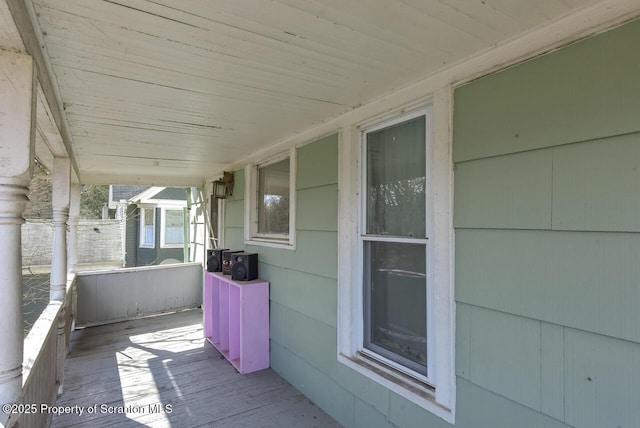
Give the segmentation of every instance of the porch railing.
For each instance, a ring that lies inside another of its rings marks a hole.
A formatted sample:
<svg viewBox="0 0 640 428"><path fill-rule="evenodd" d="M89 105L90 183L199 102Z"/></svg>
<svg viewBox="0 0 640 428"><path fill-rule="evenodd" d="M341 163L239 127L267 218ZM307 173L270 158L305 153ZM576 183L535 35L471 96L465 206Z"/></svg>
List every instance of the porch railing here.
<svg viewBox="0 0 640 428"><path fill-rule="evenodd" d="M49 425L52 417L48 412L43 412L43 406L53 406L56 401L63 376L59 369L64 370L64 360L68 352L68 346L76 311L75 305L76 297L76 276L72 274L67 284L67 291L63 302L53 302L49 303L31 329L24 342L23 377L23 386L22 403L31 405L35 404L37 409L31 408L21 414L18 425L26 427L43 427ZM59 317L64 310L63 319ZM12 425L11 420L8 426Z"/></svg>
<svg viewBox="0 0 640 428"><path fill-rule="evenodd" d="M64 301L49 303L31 329L24 342L22 404L38 407L11 416L7 426L13 426L17 421L20 427L45 427L50 425L53 414L42 410L55 405L58 396L62 391L64 375L64 362L68 352L71 333L76 323L84 325L104 324L142 316L200 306L202 299L202 265L198 263L180 264L71 274L67 283L67 290Z"/></svg>
<svg viewBox="0 0 640 428"><path fill-rule="evenodd" d="M77 325L87 326L111 323L139 317L201 306L202 300L202 264L198 262L116 269L105 271L82 272L77 274Z"/></svg>

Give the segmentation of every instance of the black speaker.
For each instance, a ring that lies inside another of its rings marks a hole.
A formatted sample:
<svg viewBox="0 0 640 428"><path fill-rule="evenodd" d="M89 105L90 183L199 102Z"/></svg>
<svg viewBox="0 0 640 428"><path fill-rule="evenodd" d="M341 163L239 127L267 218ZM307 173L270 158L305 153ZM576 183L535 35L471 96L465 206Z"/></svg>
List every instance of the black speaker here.
<svg viewBox="0 0 640 428"><path fill-rule="evenodd" d="M250 281L258 278L258 253L234 253L232 259L231 274L232 280L241 281Z"/></svg>
<svg viewBox="0 0 640 428"><path fill-rule="evenodd" d="M222 273L225 275L231 275L232 256L233 254L243 252L238 250L234 251L230 250L224 250L222 253Z"/></svg>
<svg viewBox="0 0 640 428"><path fill-rule="evenodd" d="M221 272L223 264L222 263L222 252L229 249L211 249L207 251L207 272Z"/></svg>

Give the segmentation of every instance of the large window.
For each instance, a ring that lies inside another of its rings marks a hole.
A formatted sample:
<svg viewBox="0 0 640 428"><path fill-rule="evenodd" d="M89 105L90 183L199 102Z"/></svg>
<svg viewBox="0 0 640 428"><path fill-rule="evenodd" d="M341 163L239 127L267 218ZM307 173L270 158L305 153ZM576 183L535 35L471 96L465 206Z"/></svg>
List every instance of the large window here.
<svg viewBox="0 0 640 428"><path fill-rule="evenodd" d="M448 92L439 95L440 109L436 122L431 105L405 106L383 119L367 121L358 127L358 133L340 145L340 175L338 281L338 360L352 369L453 424L455 401L454 334L452 193L452 170L449 134ZM348 128L343 134L352 135Z"/></svg>
<svg viewBox="0 0 640 428"><path fill-rule="evenodd" d="M253 165L247 168L248 184L247 192L250 196L246 198L247 210L250 214L248 227L245 228L246 232L245 240L250 244L276 246L286 248L293 248L295 232L294 212L295 178L295 152L293 149L288 157L280 157L264 163Z"/></svg>
<svg viewBox="0 0 640 428"><path fill-rule="evenodd" d="M384 124L382 128L374 128L363 133L363 142L365 157L363 188L363 206L365 213L362 226L362 236L364 307L364 351L397 369L424 380L428 380L428 329L427 316L429 303L427 295L427 248L428 238L426 220L426 158L425 115L420 116L398 123Z"/></svg>
<svg viewBox="0 0 640 428"><path fill-rule="evenodd" d="M182 247L184 244L184 224L185 214L183 209L171 209L163 208L161 216L161 246L166 248L169 247Z"/></svg>
<svg viewBox="0 0 640 428"><path fill-rule="evenodd" d="M139 246L142 248L155 248L155 208L140 208L140 242Z"/></svg>

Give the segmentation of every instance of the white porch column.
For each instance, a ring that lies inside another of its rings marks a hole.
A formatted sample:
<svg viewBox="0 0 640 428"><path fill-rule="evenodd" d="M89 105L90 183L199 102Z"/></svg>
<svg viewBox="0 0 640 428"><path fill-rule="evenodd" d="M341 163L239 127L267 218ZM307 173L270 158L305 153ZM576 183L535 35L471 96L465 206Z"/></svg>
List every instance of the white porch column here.
<svg viewBox="0 0 640 428"><path fill-rule="evenodd" d="M52 204L54 233L54 237L50 284L50 301L64 302L66 292L67 274L67 222L69 218L69 211L71 195L71 163L69 158L54 158L53 173ZM62 394L64 382L64 368L67 350L66 346L65 325L66 309L63 303L63 308L59 313L57 324L57 377L58 395Z"/></svg>
<svg viewBox="0 0 640 428"><path fill-rule="evenodd" d="M70 190L70 198L69 221L68 220L69 228L68 251L68 272L75 272L77 268L78 256L77 233L80 214L80 207L81 185L72 182Z"/></svg>
<svg viewBox="0 0 640 428"><path fill-rule="evenodd" d="M67 222L69 218L70 192L71 165L69 158L54 158L53 176L52 203L54 234L53 250L51 271L50 288L50 301L63 301L66 289L67 275Z"/></svg>
<svg viewBox="0 0 640 428"><path fill-rule="evenodd" d="M20 401L22 389L23 334L22 315L22 270L21 247L21 224L25 222L22 216L27 200L28 188L32 173L34 147L36 100L35 66L31 57L27 55L0 50L0 243L0 304L2 308L0 313L0 405ZM8 418L7 414L0 412L0 426L5 426Z"/></svg>

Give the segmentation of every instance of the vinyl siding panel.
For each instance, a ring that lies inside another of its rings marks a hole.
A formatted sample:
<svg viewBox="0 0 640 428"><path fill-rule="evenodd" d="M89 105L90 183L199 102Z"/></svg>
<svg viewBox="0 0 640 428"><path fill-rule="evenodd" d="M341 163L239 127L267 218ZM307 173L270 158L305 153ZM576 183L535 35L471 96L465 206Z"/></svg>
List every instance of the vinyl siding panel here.
<svg viewBox="0 0 640 428"><path fill-rule="evenodd" d="M418 427L441 428L447 428L452 426L443 420L395 393L390 392L389 403L389 420L399 427ZM468 427L471 428L473 424Z"/></svg>
<svg viewBox="0 0 640 428"><path fill-rule="evenodd" d="M635 426L638 420L640 323L640 233L640 175L640 96L640 57L634 53L640 48L640 20L468 84L455 90L454 135L455 184L454 193L455 250L457 409L456 426L491 427L542 427L610 427Z"/></svg>
<svg viewBox="0 0 640 428"><path fill-rule="evenodd" d="M553 229L564 230L640 232L640 133L636 133L559 147L553 149Z"/></svg>
<svg viewBox="0 0 640 428"><path fill-rule="evenodd" d="M397 426L390 422L384 414L380 413L367 404L356 398L354 410L354 428L369 428L373 427L380 428L392 428Z"/></svg>
<svg viewBox="0 0 640 428"><path fill-rule="evenodd" d="M336 363L336 328L327 325L296 311L290 309L272 301L270 310L271 334L271 341L276 342L302 358L308 363L324 373L330 373Z"/></svg>
<svg viewBox="0 0 640 428"><path fill-rule="evenodd" d="M551 225L552 181L552 166L553 162L551 150L540 150L485 159L472 162L464 162L456 165L454 201L455 207L454 226L458 228L507 228L530 229L549 229Z"/></svg>
<svg viewBox="0 0 640 428"><path fill-rule="evenodd" d="M469 380L475 384L534 409L540 409L541 349L540 338L541 334L539 321L476 307L472 307L470 319L469 351L470 355Z"/></svg>
<svg viewBox="0 0 640 428"><path fill-rule="evenodd" d="M565 333L566 382L566 420L569 425L587 428L614 427L636 427L640 419L640 407L637 402L640 395L640 348L639 344L568 328Z"/></svg>
<svg viewBox="0 0 640 428"><path fill-rule="evenodd" d="M338 180L338 134L334 134L310 144L305 145L299 148L297 152L297 164L298 174L296 182L296 187L298 190L321 186L329 184L337 184Z"/></svg>
<svg viewBox="0 0 640 428"><path fill-rule="evenodd" d="M638 116L640 109L640 57L637 53L640 36L640 20L629 24L471 83L456 90L454 96L454 161L458 162L590 140L640 131Z"/></svg>
<svg viewBox="0 0 640 428"><path fill-rule="evenodd" d="M541 333L540 337L541 349L540 355L541 363L540 396L541 412L559 420L564 420L564 399L565 395L564 380L564 332L565 328L561 326L541 322Z"/></svg>
<svg viewBox="0 0 640 428"><path fill-rule="evenodd" d="M297 204L296 221L298 230L315 231L337 231L338 193L338 184L328 185L300 190L297 193Z"/></svg>
<svg viewBox="0 0 640 428"><path fill-rule="evenodd" d="M466 230L456 231L456 299L460 302L593 332L612 336L640 343L640 313L637 309L640 305L640 235L622 233L495 230Z"/></svg>
<svg viewBox="0 0 640 428"><path fill-rule="evenodd" d="M354 396L344 389L336 382L323 373L289 350L275 342L271 343L271 367L295 387L302 392L345 427L353 427L354 401Z"/></svg>
<svg viewBox="0 0 640 428"><path fill-rule="evenodd" d="M567 424L512 401L508 398L491 392L463 379L458 378L457 385L457 411L456 427L473 428L511 428L515 427L522 428L571 428Z"/></svg>

